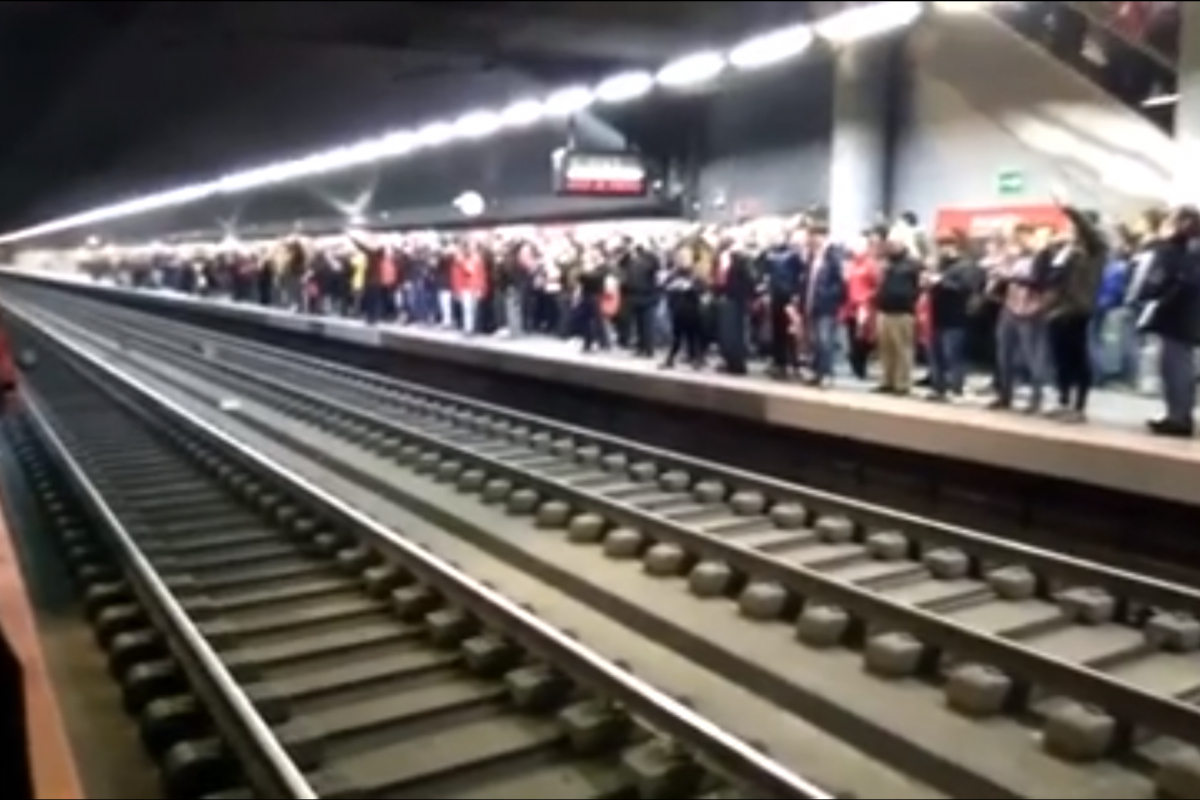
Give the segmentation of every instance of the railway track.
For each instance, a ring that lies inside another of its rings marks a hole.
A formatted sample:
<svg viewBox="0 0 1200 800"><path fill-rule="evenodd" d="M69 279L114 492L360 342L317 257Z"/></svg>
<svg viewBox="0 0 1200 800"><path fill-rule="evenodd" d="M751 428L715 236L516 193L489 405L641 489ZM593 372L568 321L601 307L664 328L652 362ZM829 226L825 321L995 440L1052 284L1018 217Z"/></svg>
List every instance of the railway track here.
<svg viewBox="0 0 1200 800"><path fill-rule="evenodd" d="M127 349L179 365L218 396L238 397L245 404L235 417L320 458L318 437L331 437L407 472L406 484L432 496L445 493L533 520L530 528L562 530L569 541L595 544L611 561L636 563L661 585L686 584L695 612L715 621L713 631L663 631L696 656L739 669L784 703L801 704L765 664L746 664L761 633L791 624L795 642L770 651L775 659L845 670L839 716L810 698L805 710L843 722L846 715L859 717L846 735L891 735L915 764L940 742L960 742L964 752L951 754L958 768L981 779L974 787L1001 796L1199 796L1200 688L1200 592L1169 584L733 470L343 368L197 331L184 344L162 336L176 327L156 323L154 334L107 311L90 322ZM745 644L742 661L717 653L718 622L754 630L728 634ZM271 408L300 422L308 437L272 429L252 407ZM854 694L893 701L896 709L876 708L873 720L854 708ZM646 624L646 614L608 597L615 614ZM547 577L582 592L588 577L547 572ZM196 391L178 369L159 372L160 379ZM373 486L387 492L389 481L375 476ZM1005 749L1002 758L976 748Z"/></svg>
<svg viewBox="0 0 1200 800"><path fill-rule="evenodd" d="M167 788L174 797L474 798L826 797L830 796L470 578L197 420L62 352L45 352L29 382L29 417L43 445L27 441L22 446L41 491L84 498L79 507L58 498L50 504L98 635L148 747L159 759ZM71 492L54 489L69 480Z"/></svg>

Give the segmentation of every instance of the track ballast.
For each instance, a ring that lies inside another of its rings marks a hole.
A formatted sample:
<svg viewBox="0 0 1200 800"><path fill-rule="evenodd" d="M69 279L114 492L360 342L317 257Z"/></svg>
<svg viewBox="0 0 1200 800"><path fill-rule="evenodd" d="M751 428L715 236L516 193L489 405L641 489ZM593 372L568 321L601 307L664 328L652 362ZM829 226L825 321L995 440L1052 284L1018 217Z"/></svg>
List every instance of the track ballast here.
<svg viewBox="0 0 1200 800"><path fill-rule="evenodd" d="M784 796L774 774L741 786L714 763L730 754L720 744L689 742L654 731L632 712L632 678L613 694L574 658L546 658L562 641L537 643L535 630L517 631L510 614L478 594L464 605L461 580L430 580L428 561L413 568L372 546L371 532L358 529L291 484L176 420L170 422L129 391L98 384L105 379L87 367L44 352L29 393L52 451L98 494L119 531L92 539L73 524L68 542L97 633L150 749L160 757L166 785L179 798L244 792L246 777L260 770L210 717L211 686L194 686L198 663L141 584L128 578L124 559L112 556L111 537L127 537L203 641L267 723L274 738L315 796L326 798L407 797L608 797ZM661 697L645 703L662 709Z"/></svg>
<svg viewBox="0 0 1200 800"><path fill-rule="evenodd" d="M535 418L158 320L150 332L136 314L92 308L97 330L126 350L176 364L209 385L213 394L246 400L236 418L269 434L271 425L251 407L270 407L300 422L299 429L334 438L418 477L405 483L448 487L510 515L528 515L543 529L563 529L570 541L599 543L611 559L638 559L646 572L661 579L683 579L694 597L733 601L740 616L761 623L794 622L798 663L821 658L812 653L856 653L863 673L909 694L939 701L927 713L976 722L962 732L997 748L1011 748L1013 727L1031 733L1009 779L1018 795L1040 774L1077 785L1082 796L1112 790L1124 796L1193 796L1200 780L1197 756L1200 686L1197 591L958 529ZM674 632L699 655L724 664L704 631ZM748 668L767 693L791 698L761 663ZM963 771L979 769L992 754L974 750L955 758ZM343 464L341 468L385 492L392 481ZM277 430L289 446L304 451L304 437ZM912 717L899 724L918 736L924 721ZM194 391L177 369L162 378ZM1005 784L994 774L981 774L981 783ZM627 619L646 620L625 608ZM1032 757L1040 749L1051 761Z"/></svg>

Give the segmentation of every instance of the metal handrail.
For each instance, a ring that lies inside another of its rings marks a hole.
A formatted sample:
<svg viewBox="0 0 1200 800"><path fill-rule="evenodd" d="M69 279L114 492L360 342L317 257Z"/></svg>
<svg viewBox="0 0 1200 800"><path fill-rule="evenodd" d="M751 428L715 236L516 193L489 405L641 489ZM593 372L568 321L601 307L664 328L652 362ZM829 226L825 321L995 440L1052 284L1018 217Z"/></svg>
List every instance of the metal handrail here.
<svg viewBox="0 0 1200 800"><path fill-rule="evenodd" d="M163 615L178 639L209 677L221 698L239 718L251 740L289 798L296 800L317 800L318 796L258 711L146 558L99 491L73 457L50 421L37 392L26 383L21 390L25 411L86 502L99 517L117 545L124 563Z"/></svg>
<svg viewBox="0 0 1200 800"><path fill-rule="evenodd" d="M604 658L499 593L428 552L297 473L249 447L141 381L30 318L26 312L9 306L8 311L46 338L197 432L314 500L403 555L409 567L416 566L502 618L510 626L525 634L523 638L534 638L576 668L587 673L635 715L644 718L664 732L693 745L724 764L733 765L760 788L766 788L774 797L813 800L832 800L837 796L809 781L655 687Z"/></svg>

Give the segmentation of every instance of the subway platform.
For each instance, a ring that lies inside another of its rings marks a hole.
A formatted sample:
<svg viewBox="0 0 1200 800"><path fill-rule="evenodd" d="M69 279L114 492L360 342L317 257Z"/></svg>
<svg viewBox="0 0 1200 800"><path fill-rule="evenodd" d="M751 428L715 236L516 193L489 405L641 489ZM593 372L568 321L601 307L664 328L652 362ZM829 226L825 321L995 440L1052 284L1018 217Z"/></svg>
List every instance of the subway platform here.
<svg viewBox="0 0 1200 800"><path fill-rule="evenodd" d="M666 407L697 410L750 423L819 434L911 453L999 468L1189 505L1200 501L1200 441L1152 438L1144 430L1144 421L1160 412L1156 399L1114 392L1096 391L1086 424L1068 424L1019 414L985 411L982 396L951 405L870 394L866 385L845 377L831 388L815 389L754 376L734 377L689 369L661 370L656 363L619 353L580 354L575 344L544 338L467 337L458 332L416 327L368 326L356 320L306 317L279 310L91 284L60 276L22 274L33 280L72 283L89 292L149 308L168 309L274 329L305 337L375 349L428 361L621 395Z"/></svg>

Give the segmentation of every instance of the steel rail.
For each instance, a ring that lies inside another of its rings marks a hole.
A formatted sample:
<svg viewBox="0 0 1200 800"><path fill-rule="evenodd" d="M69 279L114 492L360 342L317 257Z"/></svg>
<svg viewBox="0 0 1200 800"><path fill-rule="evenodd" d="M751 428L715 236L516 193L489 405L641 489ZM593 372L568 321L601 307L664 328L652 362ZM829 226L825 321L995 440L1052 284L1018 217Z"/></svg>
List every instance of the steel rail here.
<svg viewBox="0 0 1200 800"><path fill-rule="evenodd" d="M404 559L405 565L429 577L431 581L565 671L596 687L663 733L696 750L698 754L733 777L773 797L831 800L835 795L807 780L655 687L604 658L499 593L423 549L292 470L249 447L148 385L59 333L66 325L49 326L27 311L8 304L8 311L46 340L142 399L157 411L209 439L254 468L268 474L290 490L313 499L328 512L366 532Z"/></svg>
<svg viewBox="0 0 1200 800"><path fill-rule="evenodd" d="M186 651L186 655L200 666L220 698L235 715L257 753L258 763L266 764L279 789L295 800L317 800L318 796L307 779L275 735L252 701L238 684L215 651L143 554L101 493L72 455L68 446L60 437L35 390L26 385L22 389L23 408L37 431L86 504L98 518L114 543L134 586L140 586L143 597L168 625L168 632Z"/></svg>
<svg viewBox="0 0 1200 800"><path fill-rule="evenodd" d="M302 365L324 376L343 376L354 381L372 384L377 391L403 392L486 414L588 444L618 450L677 469L719 478L731 485L761 492L779 501L797 502L814 511L847 514L871 529L897 529L909 532L924 543L964 548L977 558L1003 563L1020 563L1064 579L1107 590L1122 599L1150 607L1163 606L1200 617L1200 588L1194 588L987 534L977 530L922 517L853 498L776 479L707 460L692 457L539 416L326 361L299 353L281 353L275 348L204 330L205 338L226 343L233 357L240 350L254 353L268 362L273 360L291 371ZM124 332L148 344L184 355L195 356L196 349L174 344L138 328L135 321L116 323ZM195 334L197 327L156 318L153 324Z"/></svg>
<svg viewBox="0 0 1200 800"><path fill-rule="evenodd" d="M457 460L536 491L546 497L566 500L580 510L598 513L617 524L637 529L656 541L674 544L702 559L724 562L743 574L776 583L809 600L834 604L871 623L907 631L937 651L977 659L1024 681L1060 691L1067 696L1099 706L1125 722L1152 725L1155 730L1192 742L1200 728L1200 709L1174 698L1164 697L1120 681L1089 668L1064 661L1002 637L977 631L967 626L914 607L894 603L866 590L795 564L723 540L623 502L580 489L546 475L532 472L455 444L414 427L331 399L314 392L223 361L196 361L195 354L174 349L175 357L186 356L188 368L226 376L227 383L238 392L255 385L271 396L290 396L422 447L453 455ZM154 342L155 346L170 352L173 348Z"/></svg>

